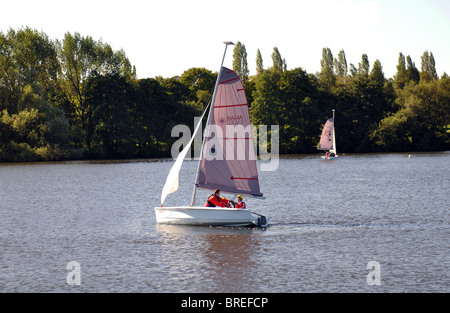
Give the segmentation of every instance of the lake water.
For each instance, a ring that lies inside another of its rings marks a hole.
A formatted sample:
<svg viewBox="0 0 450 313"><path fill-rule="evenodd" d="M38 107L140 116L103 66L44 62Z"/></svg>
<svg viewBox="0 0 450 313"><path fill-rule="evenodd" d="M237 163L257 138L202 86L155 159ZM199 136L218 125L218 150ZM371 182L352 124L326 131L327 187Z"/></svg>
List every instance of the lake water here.
<svg viewBox="0 0 450 313"><path fill-rule="evenodd" d="M247 205L256 212L272 217L268 229L245 229L156 225L153 208L159 205L161 189L173 160L154 160L107 162L77 162L14 164L0 164L0 292L194 292L207 293L228 292L277 293L310 292L450 292L450 228L449 224L450 152L438 153L401 154L345 155L334 161L323 161L317 156L291 156L281 158L277 171L260 172L261 190L266 196L265 200L245 198ZM180 191L167 197L165 205L189 205L197 161L185 161L180 179ZM79 263L80 285L69 285L67 279L76 267L66 267L71 260ZM202 204L210 192L198 191L198 204ZM368 265L376 261L379 267ZM376 277L380 284L373 285Z"/></svg>

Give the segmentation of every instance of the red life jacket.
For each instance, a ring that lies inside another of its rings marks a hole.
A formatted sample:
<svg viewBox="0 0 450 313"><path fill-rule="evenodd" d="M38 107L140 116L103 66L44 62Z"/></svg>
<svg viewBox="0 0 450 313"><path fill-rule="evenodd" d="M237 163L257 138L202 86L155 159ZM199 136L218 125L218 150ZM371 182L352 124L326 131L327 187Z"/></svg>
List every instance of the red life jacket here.
<svg viewBox="0 0 450 313"><path fill-rule="evenodd" d="M214 195L216 194L212 194L212 195L208 197L207 201L205 204L206 207L226 207L228 200L224 200Z"/></svg>
<svg viewBox="0 0 450 313"><path fill-rule="evenodd" d="M241 201L241 202L236 204L235 208L239 208L246 209L246 205L245 202Z"/></svg>

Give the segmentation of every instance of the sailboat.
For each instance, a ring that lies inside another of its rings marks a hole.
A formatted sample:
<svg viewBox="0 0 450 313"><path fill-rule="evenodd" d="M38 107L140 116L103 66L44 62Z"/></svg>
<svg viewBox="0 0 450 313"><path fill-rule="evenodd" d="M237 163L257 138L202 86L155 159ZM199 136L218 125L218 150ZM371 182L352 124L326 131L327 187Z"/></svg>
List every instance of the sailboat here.
<svg viewBox="0 0 450 313"><path fill-rule="evenodd" d="M327 120L323 128L320 141L319 143L318 150L325 150L327 155L321 157L322 159L331 160L338 158L336 147L335 130L334 124L335 118L335 111L333 108L333 117Z"/></svg>
<svg viewBox="0 0 450 313"><path fill-rule="evenodd" d="M178 176L183 161L200 127L207 108L203 113L202 117L196 126L190 141L179 154L167 178L161 194L161 206L154 208L157 223L162 224L220 226L250 226L267 227L269 219L264 216L246 209L227 207L208 207L195 205L197 189L215 190L220 189L222 193L241 194L262 198L263 194L260 191L253 140L250 124L248 104L242 82L235 72L223 66L228 45L233 45L233 42L225 42L225 50L209 110L193 191L191 202L191 206L163 206L167 195L178 190Z"/></svg>

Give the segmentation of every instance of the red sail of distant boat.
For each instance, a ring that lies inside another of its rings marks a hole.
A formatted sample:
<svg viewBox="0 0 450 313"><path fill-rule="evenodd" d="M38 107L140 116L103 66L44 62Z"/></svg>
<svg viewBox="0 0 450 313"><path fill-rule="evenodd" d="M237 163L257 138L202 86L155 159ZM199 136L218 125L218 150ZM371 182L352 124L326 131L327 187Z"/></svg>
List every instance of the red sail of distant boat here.
<svg viewBox="0 0 450 313"><path fill-rule="evenodd" d="M321 150L332 150L334 149L333 142L333 136L334 118L329 118L331 119L328 119L324 126L319 144L318 149Z"/></svg>
<svg viewBox="0 0 450 313"><path fill-rule="evenodd" d="M224 192L248 194L261 197L256 161L256 157L246 95L241 81L237 74L228 68L222 67L218 86L216 92L215 100L211 107L212 113L206 126L205 141L202 153L202 158L198 178L198 188L211 190L218 189Z"/></svg>

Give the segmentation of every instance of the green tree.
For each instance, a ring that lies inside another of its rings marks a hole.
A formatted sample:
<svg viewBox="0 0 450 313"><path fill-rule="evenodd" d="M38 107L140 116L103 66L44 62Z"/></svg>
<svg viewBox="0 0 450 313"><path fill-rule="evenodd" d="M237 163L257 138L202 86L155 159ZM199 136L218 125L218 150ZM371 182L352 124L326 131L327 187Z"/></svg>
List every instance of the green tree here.
<svg viewBox="0 0 450 313"><path fill-rule="evenodd" d="M86 104L86 85L90 76L94 71L97 62L95 52L95 43L92 37L83 37L78 33L73 34L66 33L62 43L58 42L59 46L59 55L62 71L61 82L61 86L66 99L64 108L74 125L78 125L81 135L74 137L82 141L76 144L80 145L83 149L90 150L91 139L88 134L92 134L92 130L87 130L93 126L89 124L93 113L91 108Z"/></svg>
<svg viewBox="0 0 450 313"><path fill-rule="evenodd" d="M412 81L417 84L420 80L420 73L418 69L416 68L415 64L412 60L410 56L408 55L406 60L407 62L407 68L406 72L408 81Z"/></svg>
<svg viewBox="0 0 450 313"><path fill-rule="evenodd" d="M412 147L410 138L408 134L408 126L407 122L411 117L411 112L405 109L401 109L393 115L390 115L381 120L377 128L371 132L370 137L373 142L384 151L397 152L407 151L411 151Z"/></svg>
<svg viewBox="0 0 450 313"><path fill-rule="evenodd" d="M428 82L428 81L437 80L438 78L435 67L435 60L432 52L425 51L421 58L422 63L421 64L421 72L420 74L421 80Z"/></svg>
<svg viewBox="0 0 450 313"><path fill-rule="evenodd" d="M340 78L340 79L345 85L347 74L348 76L348 67L344 50L340 50L339 55L338 53L338 58L334 60L334 64L335 76Z"/></svg>
<svg viewBox="0 0 450 313"><path fill-rule="evenodd" d="M358 75L358 71L355 66L351 63L349 67L350 73L350 77L354 78Z"/></svg>
<svg viewBox="0 0 450 313"><path fill-rule="evenodd" d="M85 93L86 97L85 101L87 106L91 108L92 112L92 116L88 128L88 137L89 156L97 158L121 158L132 157L136 144L133 131L132 114L133 108L134 90L131 84L128 83L125 78L117 75L93 75L87 80Z"/></svg>
<svg viewBox="0 0 450 313"><path fill-rule="evenodd" d="M35 85L29 85L24 88L24 92L20 101L20 105L26 108L17 113L9 114L5 108L0 114L2 127L1 130L0 159L14 161L59 160L68 157L67 152L67 147L69 143L69 123L62 110L51 105L44 100L41 95L42 87Z"/></svg>
<svg viewBox="0 0 450 313"><path fill-rule="evenodd" d="M321 68L321 70L319 76L319 81L322 86L327 89L329 89L335 85L336 81L336 77L334 73L334 60L333 55L330 49L331 48L323 48L322 51L322 58L320 62Z"/></svg>
<svg viewBox="0 0 450 313"><path fill-rule="evenodd" d="M376 130L371 133L372 140L381 148L385 151L417 151L446 150L450 148L450 134L447 127L450 123L450 79L440 79L442 80L422 81L418 84L409 84L402 90L398 93L397 101L400 106L400 110L389 116L381 120Z"/></svg>
<svg viewBox="0 0 450 313"><path fill-rule="evenodd" d="M18 102L25 84L19 69L16 65L15 58L15 31L11 30L5 35L0 31L0 109L5 109L11 113L17 113L20 109L18 106Z"/></svg>
<svg viewBox="0 0 450 313"><path fill-rule="evenodd" d="M48 98L53 89L55 88L59 66L55 44L49 39L47 35L27 27L17 31L10 29L7 34L0 33L0 108L5 108L11 113L16 113L24 108L18 107L19 100L25 86L32 84L34 85L38 84L44 88L40 91L44 98Z"/></svg>
<svg viewBox="0 0 450 313"><path fill-rule="evenodd" d="M173 82L161 83L154 79L148 78L137 81L136 114L133 118L136 129L138 153L140 157L153 157L170 156L171 143L175 140L171 138L171 129L178 124L192 125L195 116L198 116L202 110L197 111L193 106L187 103L187 99L183 99L183 91L186 87L179 85L174 87ZM168 88L173 91L175 87L179 92L180 97L175 93L169 94Z"/></svg>
<svg viewBox="0 0 450 313"><path fill-rule="evenodd" d="M259 49L257 50L256 63L256 70L258 76L264 72L263 61L261 53Z"/></svg>
<svg viewBox="0 0 450 313"><path fill-rule="evenodd" d="M273 67L272 67L274 71L276 71L280 73L283 73L287 68L286 60L283 58L282 58L280 53L277 47L274 47L272 55Z"/></svg>
<svg viewBox="0 0 450 313"><path fill-rule="evenodd" d="M238 41L234 48L233 53L233 69L243 82L246 82L248 79L249 73L247 61L247 53L245 47L246 46L239 41Z"/></svg>
<svg viewBox="0 0 450 313"><path fill-rule="evenodd" d="M334 97L330 100L335 103L333 106L339 114L339 123L337 129L339 133L338 142L341 151L354 152L365 152L374 151L374 145L368 135L372 130L378 126L379 121L397 109L394 104L395 97L395 93L391 82L386 80L382 68L381 62L376 60L368 77L366 77L364 73L358 74L344 86L336 88L331 92Z"/></svg>
<svg viewBox="0 0 450 313"><path fill-rule="evenodd" d="M190 92L189 86L186 85L182 83L181 82L179 77L171 77L173 78L162 79L159 81L161 85L169 96L172 97L174 103L175 102L183 103L187 101L188 101Z"/></svg>
<svg viewBox="0 0 450 313"><path fill-rule="evenodd" d="M400 51L398 61L397 70L396 74L394 76L394 83L395 87L399 89L403 89L408 80L405 57Z"/></svg>
<svg viewBox="0 0 450 313"><path fill-rule="evenodd" d="M358 66L358 75L365 77L367 77L369 76L370 66L369 60L367 55L363 53L362 58L362 59Z"/></svg>
<svg viewBox="0 0 450 313"><path fill-rule="evenodd" d="M317 88L314 76L310 76L300 68L292 70L288 70L282 73L275 71L265 71L256 79L255 86L255 90L253 93L254 100L250 109L251 117L253 125L279 125L280 129L280 153L305 153L315 151L315 147L320 129L321 119L321 108Z"/></svg>
<svg viewBox="0 0 450 313"><path fill-rule="evenodd" d="M405 61L405 56L400 52L397 68L397 72L394 78L394 84L397 89L404 89L405 85L412 81L417 84L420 80L420 72L416 67L410 56L408 55Z"/></svg>
<svg viewBox="0 0 450 313"><path fill-rule="evenodd" d="M66 33L62 43L58 42L58 51L62 72L60 83L62 92L65 96L65 101L62 101L65 110L69 118L75 126L77 136L73 137L79 140L75 144L80 146L84 149L91 150L90 144L92 143L92 126L93 108L91 102L86 102L86 85L91 77L102 75L118 75L127 79L133 79L135 76L135 71L123 51L113 51L110 45L102 42L93 40L91 36L83 37L78 33L72 34Z"/></svg>
<svg viewBox="0 0 450 313"><path fill-rule="evenodd" d="M278 109L281 142L280 145L280 151L284 153L311 153L316 151L320 129L323 124L322 116L323 114L323 107L319 101L319 94L317 87L304 70L299 68L283 72L279 85L281 95L281 101Z"/></svg>
<svg viewBox="0 0 450 313"><path fill-rule="evenodd" d="M211 71L204 68L192 68L183 72L180 78L180 82L184 85L190 90L190 94L186 102L191 105L200 111L202 111L211 95L212 95L217 77L217 74L213 74Z"/></svg>
<svg viewBox="0 0 450 313"><path fill-rule="evenodd" d="M0 32L0 93L1 127L0 158L3 160L22 161L47 160L55 160L67 157L67 147L69 143L69 123L63 111L51 103L54 94L58 87L57 79L59 68L56 46L45 33L26 27L16 31L11 29L5 34Z"/></svg>
<svg viewBox="0 0 450 313"><path fill-rule="evenodd" d="M280 122L279 117L278 110L281 100L280 90L278 86L281 77L281 73L277 71L264 71L258 78L255 83L255 89L253 93L253 102L250 108L251 120L254 125L279 125Z"/></svg>
<svg viewBox="0 0 450 313"><path fill-rule="evenodd" d="M380 87L384 86L386 80L381 63L378 59L374 62L374 64L369 76L370 80Z"/></svg>

